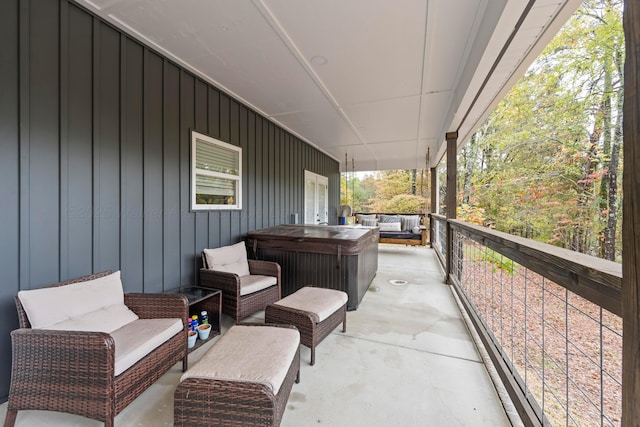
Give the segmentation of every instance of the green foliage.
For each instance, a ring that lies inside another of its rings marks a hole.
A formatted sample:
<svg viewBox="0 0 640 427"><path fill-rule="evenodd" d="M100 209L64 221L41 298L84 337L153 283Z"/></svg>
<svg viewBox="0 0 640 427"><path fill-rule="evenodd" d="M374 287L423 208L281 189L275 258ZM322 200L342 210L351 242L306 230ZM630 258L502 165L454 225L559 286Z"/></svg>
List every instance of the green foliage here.
<svg viewBox="0 0 640 427"><path fill-rule="evenodd" d="M575 250L612 259L619 257L621 247L619 211L622 186L614 179L611 184L610 176L621 179L622 108L624 46L622 24L622 2L618 0L586 1L490 116L459 155L458 207L459 218L471 218L475 222L492 222L499 230L522 235Z"/></svg>
<svg viewBox="0 0 640 427"><path fill-rule="evenodd" d="M399 194L386 201L384 200L377 201L372 210L376 212L383 212L407 214L425 213L425 204L426 202L424 198L420 196L416 196L409 194Z"/></svg>
<svg viewBox="0 0 640 427"><path fill-rule="evenodd" d="M352 206L353 212L386 212L414 214L426 212L426 204L427 198L424 196L430 193L427 184L429 175L423 170L391 170L389 171L379 171L366 174L362 177L352 176L348 173L341 176L341 204L348 204Z"/></svg>
<svg viewBox="0 0 640 427"><path fill-rule="evenodd" d="M495 273L498 268L502 270L510 275L513 275L516 269L517 264L513 261L490 249L488 249L480 254L480 260L491 263L493 266L493 270Z"/></svg>

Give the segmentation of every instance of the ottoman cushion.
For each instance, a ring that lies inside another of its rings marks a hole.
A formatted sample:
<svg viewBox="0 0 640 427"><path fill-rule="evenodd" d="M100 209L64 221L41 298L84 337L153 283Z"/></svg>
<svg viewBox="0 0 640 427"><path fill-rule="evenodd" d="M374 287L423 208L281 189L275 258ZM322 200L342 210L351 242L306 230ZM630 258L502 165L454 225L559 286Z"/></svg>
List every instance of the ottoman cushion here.
<svg viewBox="0 0 640 427"><path fill-rule="evenodd" d="M300 289L288 296L274 303L274 305L278 305L316 314L320 322L326 319L335 312L347 302L348 297L345 292L337 290L307 286Z"/></svg>
<svg viewBox="0 0 640 427"><path fill-rule="evenodd" d="M292 361L298 351L300 340L299 332L294 329L264 326L235 325L228 330L195 365L182 375L181 381L190 378L208 378L220 380L261 383L269 386L273 393L277 394L286 376Z"/></svg>

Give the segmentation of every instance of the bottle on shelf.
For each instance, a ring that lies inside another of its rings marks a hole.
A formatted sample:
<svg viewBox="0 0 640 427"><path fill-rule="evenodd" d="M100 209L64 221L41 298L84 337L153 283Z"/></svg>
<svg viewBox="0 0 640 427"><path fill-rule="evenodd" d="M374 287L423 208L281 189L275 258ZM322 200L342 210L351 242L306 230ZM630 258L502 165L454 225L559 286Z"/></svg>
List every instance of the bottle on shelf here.
<svg viewBox="0 0 640 427"><path fill-rule="evenodd" d="M208 314L206 310L203 310L201 313L200 318L201 324L207 324L209 323Z"/></svg>
<svg viewBox="0 0 640 427"><path fill-rule="evenodd" d="M198 317L197 315L193 315L191 318L191 330L193 331L197 331L198 323Z"/></svg>

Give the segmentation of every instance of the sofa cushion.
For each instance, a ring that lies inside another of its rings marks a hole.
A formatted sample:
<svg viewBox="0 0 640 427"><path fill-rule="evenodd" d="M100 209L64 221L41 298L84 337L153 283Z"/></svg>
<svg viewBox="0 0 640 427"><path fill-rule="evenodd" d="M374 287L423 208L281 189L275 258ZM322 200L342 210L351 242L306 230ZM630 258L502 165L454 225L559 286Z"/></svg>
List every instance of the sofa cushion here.
<svg viewBox="0 0 640 427"><path fill-rule="evenodd" d="M412 231L414 227L419 226L420 224L420 216L418 215L403 215L402 217L401 215L402 225L402 231Z"/></svg>
<svg viewBox="0 0 640 427"><path fill-rule="evenodd" d="M263 384L270 388L274 395L277 394L285 378L292 361L299 350L300 338L299 332L295 329L267 326L257 326L235 325L228 330L195 365L182 375L181 381L190 378L208 378L221 380L257 383Z"/></svg>
<svg viewBox="0 0 640 427"><path fill-rule="evenodd" d="M175 318L160 318L156 319L138 319L110 333L113 338L115 343L115 370L114 375L117 376L132 366L138 361L172 337L183 330L183 324L181 319Z"/></svg>
<svg viewBox="0 0 640 427"><path fill-rule="evenodd" d="M398 222L400 224L401 220L400 216L396 215L389 215L381 214L379 218L379 222L382 223L393 223Z"/></svg>
<svg viewBox="0 0 640 427"><path fill-rule="evenodd" d="M348 296L345 292L337 290L307 286L298 290L292 294L274 303L274 305L278 305L317 314L320 323L334 313L347 302Z"/></svg>
<svg viewBox="0 0 640 427"><path fill-rule="evenodd" d="M220 248L208 249L204 249L205 258L207 262L207 269L236 274L239 276L245 276L250 274L245 246L245 242L240 242L230 246L225 246Z"/></svg>
<svg viewBox="0 0 640 427"><path fill-rule="evenodd" d="M138 316L124 304L115 304L85 314L77 317L68 319L52 325L48 325L45 329L60 330L105 332L109 333L129 323L138 319Z"/></svg>
<svg viewBox="0 0 640 427"><path fill-rule="evenodd" d="M376 214L356 214L356 219L357 223L359 223L363 224L363 221L368 220L376 220Z"/></svg>
<svg viewBox="0 0 640 427"><path fill-rule="evenodd" d="M253 275L249 275L245 276L240 276L240 295L242 296L246 295L265 289L269 287L277 284L277 278L273 276Z"/></svg>
<svg viewBox="0 0 640 427"><path fill-rule="evenodd" d="M124 294L119 271L109 275L87 281L56 287L49 287L32 290L18 291L18 297L26 313L33 329L43 328L85 315L89 313L115 305L124 305Z"/></svg>
<svg viewBox="0 0 640 427"><path fill-rule="evenodd" d="M363 219L361 223L363 225L361 226L369 227L373 227L377 226L377 220L375 219Z"/></svg>
<svg viewBox="0 0 640 427"><path fill-rule="evenodd" d="M378 231L382 232L386 232L401 231L401 223L399 222L382 222L379 224L380 230Z"/></svg>

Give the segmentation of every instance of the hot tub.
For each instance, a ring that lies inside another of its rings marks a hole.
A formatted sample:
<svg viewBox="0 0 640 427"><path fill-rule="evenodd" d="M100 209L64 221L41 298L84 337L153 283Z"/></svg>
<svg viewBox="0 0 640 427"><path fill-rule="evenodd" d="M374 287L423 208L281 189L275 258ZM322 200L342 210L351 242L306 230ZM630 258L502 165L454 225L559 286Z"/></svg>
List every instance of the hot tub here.
<svg viewBox="0 0 640 427"><path fill-rule="evenodd" d="M356 310L377 272L378 262L378 247L379 233L377 228L340 226L290 225L283 225L248 232L248 245L253 251L253 256L257 259L279 262L282 270L282 297L286 296L305 286L310 285L345 291L348 295L347 310Z"/></svg>

